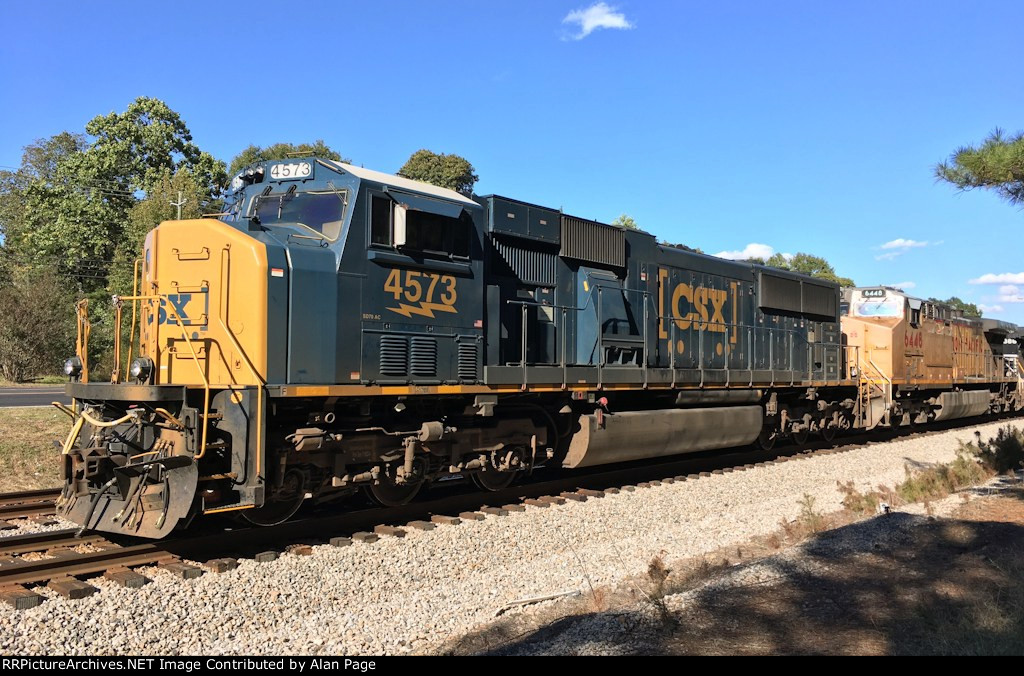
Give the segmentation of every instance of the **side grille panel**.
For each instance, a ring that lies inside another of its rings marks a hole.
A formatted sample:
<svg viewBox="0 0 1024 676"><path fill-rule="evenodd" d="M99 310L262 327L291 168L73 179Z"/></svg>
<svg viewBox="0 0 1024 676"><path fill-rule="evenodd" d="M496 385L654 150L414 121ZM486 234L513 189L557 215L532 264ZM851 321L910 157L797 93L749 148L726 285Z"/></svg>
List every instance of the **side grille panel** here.
<svg viewBox="0 0 1024 676"><path fill-rule="evenodd" d="M437 342L435 338L413 337L411 342L410 369L412 376L423 378L432 378L437 376Z"/></svg>
<svg viewBox="0 0 1024 676"><path fill-rule="evenodd" d="M409 369L409 344L407 338L399 336L382 336L380 340L379 361L379 371L382 376L401 377L408 375Z"/></svg>

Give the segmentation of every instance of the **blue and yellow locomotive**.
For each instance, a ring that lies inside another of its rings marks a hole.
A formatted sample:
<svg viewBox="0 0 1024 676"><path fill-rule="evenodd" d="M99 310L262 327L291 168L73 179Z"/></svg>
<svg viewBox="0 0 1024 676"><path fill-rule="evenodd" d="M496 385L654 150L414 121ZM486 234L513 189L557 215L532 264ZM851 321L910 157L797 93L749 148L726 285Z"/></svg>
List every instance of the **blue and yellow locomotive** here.
<svg viewBox="0 0 1024 676"><path fill-rule="evenodd" d="M657 244L655 237L499 196L473 197L389 174L312 157L254 164L233 180L228 212L206 219L164 222L147 236L132 295L116 298L119 320L131 322L132 339L117 349L114 382L71 382L75 421L62 449L64 491L58 504L62 515L90 529L161 538L199 515L233 512L257 525L285 521L306 500L333 500L364 489L385 506L408 502L426 483L453 476L469 477L485 490L499 490L540 465L575 468L791 438L796 441L878 423L893 401L893 391L879 414L872 376L842 337L839 286L798 274ZM1016 380L1000 370L997 385L974 383L994 398L1019 397ZM76 377L85 365L83 349L66 369Z"/></svg>

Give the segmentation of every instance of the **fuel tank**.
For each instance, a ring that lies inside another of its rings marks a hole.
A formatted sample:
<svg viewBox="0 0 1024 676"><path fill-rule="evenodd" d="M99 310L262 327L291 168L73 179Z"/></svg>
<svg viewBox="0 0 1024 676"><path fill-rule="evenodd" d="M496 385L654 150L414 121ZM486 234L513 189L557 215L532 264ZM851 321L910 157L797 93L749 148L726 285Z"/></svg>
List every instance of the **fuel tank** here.
<svg viewBox="0 0 1024 676"><path fill-rule="evenodd" d="M579 419L579 430L573 435L563 466L567 468L585 467L745 445L754 441L762 430L763 412L761 406L728 406L711 408L667 409L663 410L581 415Z"/></svg>

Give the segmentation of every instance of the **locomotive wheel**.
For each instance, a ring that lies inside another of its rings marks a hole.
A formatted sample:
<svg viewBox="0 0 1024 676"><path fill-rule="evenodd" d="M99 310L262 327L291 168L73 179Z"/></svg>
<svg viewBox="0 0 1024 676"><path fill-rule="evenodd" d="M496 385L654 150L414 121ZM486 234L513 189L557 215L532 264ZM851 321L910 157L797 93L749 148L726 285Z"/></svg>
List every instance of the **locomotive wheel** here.
<svg viewBox="0 0 1024 676"><path fill-rule="evenodd" d="M810 431L809 427L805 425L801 430L791 430L791 438L794 443L799 446L804 446L809 439Z"/></svg>
<svg viewBox="0 0 1024 676"><path fill-rule="evenodd" d="M826 420L822 424L820 431L822 437L826 442L830 442L835 438L837 431L837 427L830 421Z"/></svg>
<svg viewBox="0 0 1024 676"><path fill-rule="evenodd" d="M757 440L757 444L759 448L765 451L769 451L773 448L778 437L778 435L775 431L765 427L760 433Z"/></svg>
<svg viewBox="0 0 1024 676"><path fill-rule="evenodd" d="M472 475L472 480L480 489L493 492L502 490L510 486L518 474L517 472L502 472L492 468L488 465L486 469L480 470Z"/></svg>
<svg viewBox="0 0 1024 676"><path fill-rule="evenodd" d="M289 520L298 510L305 499L304 482L302 474L292 469L285 476L284 487L273 496L273 501L265 504L261 507L247 510L241 510L238 515L249 523L258 526L274 526Z"/></svg>
<svg viewBox="0 0 1024 676"><path fill-rule="evenodd" d="M386 468L380 475L378 480L367 486L368 493L373 500L384 507L395 507L409 503L418 493L424 482L419 480L411 483L397 484L393 468Z"/></svg>

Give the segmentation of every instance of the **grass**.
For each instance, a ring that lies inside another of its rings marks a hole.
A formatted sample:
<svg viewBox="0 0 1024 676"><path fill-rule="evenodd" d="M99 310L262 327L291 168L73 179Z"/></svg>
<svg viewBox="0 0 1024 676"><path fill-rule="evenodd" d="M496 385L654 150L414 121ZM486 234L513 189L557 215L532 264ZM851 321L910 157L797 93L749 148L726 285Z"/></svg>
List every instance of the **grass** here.
<svg viewBox="0 0 1024 676"><path fill-rule="evenodd" d="M36 387L42 385L65 385L69 382L67 376L48 375L35 378L25 382L15 382L0 378L0 387L14 387L27 388Z"/></svg>
<svg viewBox="0 0 1024 676"><path fill-rule="evenodd" d="M853 481L838 484L839 490L844 494L843 505L848 512L860 516L870 516L880 511L883 504L893 506L921 502L929 507L930 503L966 488L980 484L997 474L1011 473L1024 467L1024 433L1009 425L998 430L996 436L986 441L981 440L980 432L976 432L976 441L961 444L955 460L915 472L907 466L905 480L892 489L882 486L875 490L861 492L856 489Z"/></svg>
<svg viewBox="0 0 1024 676"><path fill-rule="evenodd" d="M25 407L21 408L0 408L0 492L7 492L49 488L59 485L59 451L53 444L54 439L62 441L69 431L70 420L66 415L51 407Z"/></svg>

